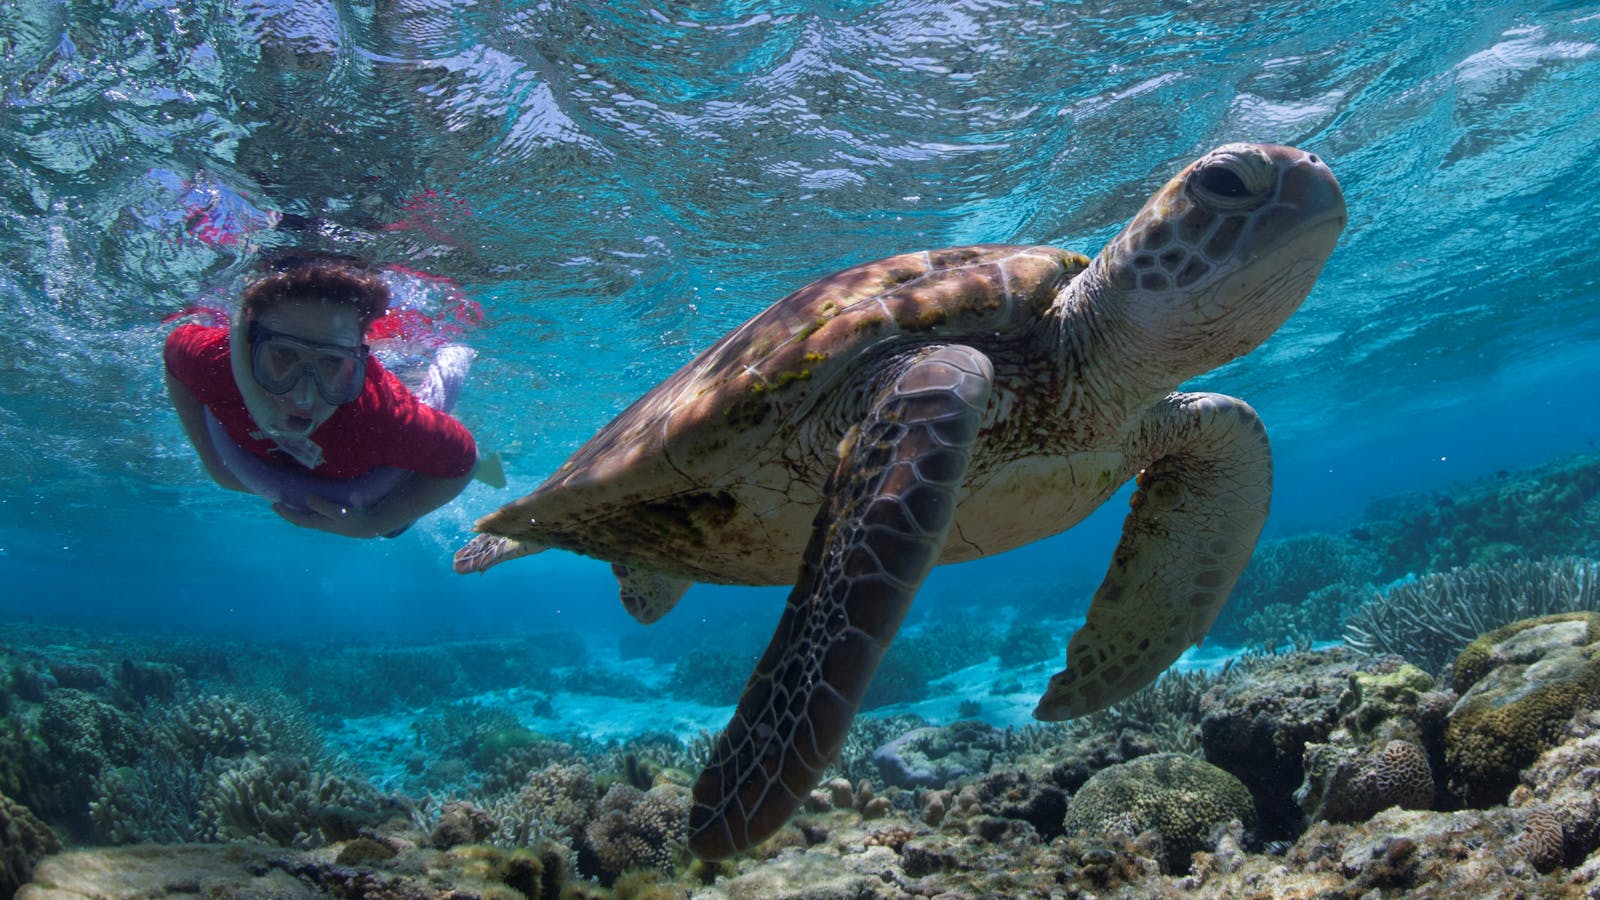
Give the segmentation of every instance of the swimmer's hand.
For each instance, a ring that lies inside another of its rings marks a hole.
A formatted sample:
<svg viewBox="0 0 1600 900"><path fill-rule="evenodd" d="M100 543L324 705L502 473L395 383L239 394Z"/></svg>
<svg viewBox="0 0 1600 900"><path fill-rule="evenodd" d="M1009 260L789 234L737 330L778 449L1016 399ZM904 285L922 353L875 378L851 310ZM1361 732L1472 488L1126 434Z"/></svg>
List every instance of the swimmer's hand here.
<svg viewBox="0 0 1600 900"><path fill-rule="evenodd" d="M373 538L396 533L455 497L471 479L470 473L451 478L440 478L412 472L375 503L364 508L346 507L316 495L310 495L305 499L310 511L290 508L279 503L273 505L274 511L288 522L299 526L355 538Z"/></svg>
<svg viewBox="0 0 1600 900"><path fill-rule="evenodd" d="M290 523L298 526L354 538L374 538L393 530L386 521L372 515L369 511L357 508L342 506L315 495L309 495L304 499L309 510L291 507L280 501L272 505L273 511Z"/></svg>

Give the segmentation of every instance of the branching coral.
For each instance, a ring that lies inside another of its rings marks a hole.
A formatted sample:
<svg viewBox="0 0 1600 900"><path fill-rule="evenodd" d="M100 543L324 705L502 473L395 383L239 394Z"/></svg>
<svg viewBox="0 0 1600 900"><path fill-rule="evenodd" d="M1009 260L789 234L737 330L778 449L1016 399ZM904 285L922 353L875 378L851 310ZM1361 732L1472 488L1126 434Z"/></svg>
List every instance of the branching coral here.
<svg viewBox="0 0 1600 900"><path fill-rule="evenodd" d="M595 816L584 829L584 842L588 852L579 854L580 867L591 858L599 869L592 873L608 884L624 871L642 867L670 873L687 837L687 820L690 804L689 790L673 785L659 785L644 793L629 784L612 785L600 802Z"/></svg>
<svg viewBox="0 0 1600 900"><path fill-rule="evenodd" d="M1343 614L1327 615L1326 606L1340 603L1376 577L1376 560L1348 538L1328 534L1316 533L1260 543L1210 633L1211 639L1228 644L1245 640L1274 647L1291 638L1325 639L1335 636Z"/></svg>
<svg viewBox="0 0 1600 900"><path fill-rule="evenodd" d="M197 839L199 826L194 815L203 784L199 772L173 752L155 752L138 765L114 768L104 772L95 785L95 799L89 803L90 818L98 839L110 844L155 843L177 843Z"/></svg>
<svg viewBox="0 0 1600 900"><path fill-rule="evenodd" d="M7 765L17 767L6 779L16 798L49 822L77 835L92 831L87 815L96 780L109 768L137 763L150 738L149 727L94 695L70 689L51 690L40 710L35 734L17 724L6 742Z"/></svg>
<svg viewBox="0 0 1600 900"><path fill-rule="evenodd" d="M878 747L907 732L927 725L926 720L914 715L891 716L858 716L851 726L838 759L825 770L824 779L843 778L852 783L879 776L874 754ZM704 759L709 754L700 754L696 759Z"/></svg>
<svg viewBox="0 0 1600 900"><path fill-rule="evenodd" d="M1080 732L1114 732L1134 727L1151 734L1160 750L1175 752L1194 752L1198 747L1193 728L1200 719L1200 699L1209 689L1237 677L1235 667L1230 663L1217 673L1205 670L1169 671L1158 680L1104 711L1076 720L1072 726Z"/></svg>
<svg viewBox="0 0 1600 900"><path fill-rule="evenodd" d="M316 730L286 696L273 692L260 692L249 695L208 694L189 698L170 707L157 720L157 730L197 770L213 758L236 758L251 753L283 752L315 755L322 750L322 739Z"/></svg>
<svg viewBox="0 0 1600 900"><path fill-rule="evenodd" d="M491 801L486 808L496 825L492 843L504 847L529 847L545 840L555 840L573 847L598 808L600 795L593 773L581 764L553 765L532 773L518 794Z"/></svg>
<svg viewBox="0 0 1600 900"><path fill-rule="evenodd" d="M305 756L274 754L248 757L226 764L205 789L199 803L200 834L205 840L265 840L289 847L312 848L356 836L360 827L380 819L384 812L384 803L368 785L316 768Z"/></svg>
<svg viewBox="0 0 1600 900"><path fill-rule="evenodd" d="M1442 673L1455 655L1481 634L1522 619L1566 611L1600 610L1600 562L1567 557L1539 561L1518 560L1494 566L1472 566L1429 575L1399 585L1361 606L1346 623L1345 643L1372 654L1393 653L1434 674Z"/></svg>

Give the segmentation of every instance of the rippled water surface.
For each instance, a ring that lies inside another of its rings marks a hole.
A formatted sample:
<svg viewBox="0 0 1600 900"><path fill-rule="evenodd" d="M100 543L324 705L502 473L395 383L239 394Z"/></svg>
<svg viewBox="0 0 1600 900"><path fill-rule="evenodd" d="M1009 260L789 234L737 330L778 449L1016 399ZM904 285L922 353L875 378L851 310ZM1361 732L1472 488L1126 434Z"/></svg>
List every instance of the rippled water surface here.
<svg viewBox="0 0 1600 900"><path fill-rule="evenodd" d="M1279 474L1274 530L1289 531L1352 515L1375 494L1442 483L1591 446L1600 430L1592 389L1600 362L1600 5L1572 3L1318 2L457 3L252 0L236 3L12 1L0 9L0 471L0 576L13 609L257 628L435 630L620 615L603 565L550 554L468 582L448 575L447 555L479 515L533 487L594 429L727 330L791 289L841 267L896 252L976 241L1052 242L1092 254L1176 168L1218 143L1245 138L1301 145L1328 159L1345 187L1352 220L1341 245L1307 304L1268 345L1201 381L1252 401L1275 436ZM499 493L479 484L399 540L361 544L288 528L259 503L220 491L204 477L165 399L159 355L168 316L191 306L225 307L262 252L298 244L345 250L452 278L485 314L469 341L482 353L458 412L486 448L503 451L512 485ZM1073 585L1102 571L1117 510L1072 538L935 576L929 595L956 595L1057 574Z"/></svg>

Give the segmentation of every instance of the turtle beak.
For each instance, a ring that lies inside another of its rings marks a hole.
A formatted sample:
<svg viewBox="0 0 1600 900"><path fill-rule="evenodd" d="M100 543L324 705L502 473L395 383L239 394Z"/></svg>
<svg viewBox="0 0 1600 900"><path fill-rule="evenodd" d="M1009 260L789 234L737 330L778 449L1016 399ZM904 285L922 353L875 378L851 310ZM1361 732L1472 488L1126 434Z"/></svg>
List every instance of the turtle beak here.
<svg viewBox="0 0 1600 900"><path fill-rule="evenodd" d="M1296 223L1308 256L1325 257L1331 253L1339 235L1347 224L1348 214L1342 189L1329 167L1316 155L1293 148L1280 149L1297 157L1286 169L1281 181L1279 201L1281 212L1274 214ZM1270 218L1263 226L1271 228Z"/></svg>

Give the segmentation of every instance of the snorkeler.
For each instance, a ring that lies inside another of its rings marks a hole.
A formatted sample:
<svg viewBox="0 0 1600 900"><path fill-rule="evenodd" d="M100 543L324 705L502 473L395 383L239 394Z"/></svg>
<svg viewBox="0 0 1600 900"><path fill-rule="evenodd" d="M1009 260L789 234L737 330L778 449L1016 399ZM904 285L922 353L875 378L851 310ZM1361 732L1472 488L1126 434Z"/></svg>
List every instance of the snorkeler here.
<svg viewBox="0 0 1600 900"><path fill-rule="evenodd" d="M416 395L371 355L364 338L370 325L384 315L390 301L390 288L378 274L339 259L296 258L246 287L231 328L184 324L169 334L164 352L170 399L207 472L221 487L265 496L276 513L293 524L352 537L395 536L412 522L454 498L471 479L476 461L476 444L467 429L448 413L463 380L473 352L459 345L441 348Z"/></svg>

